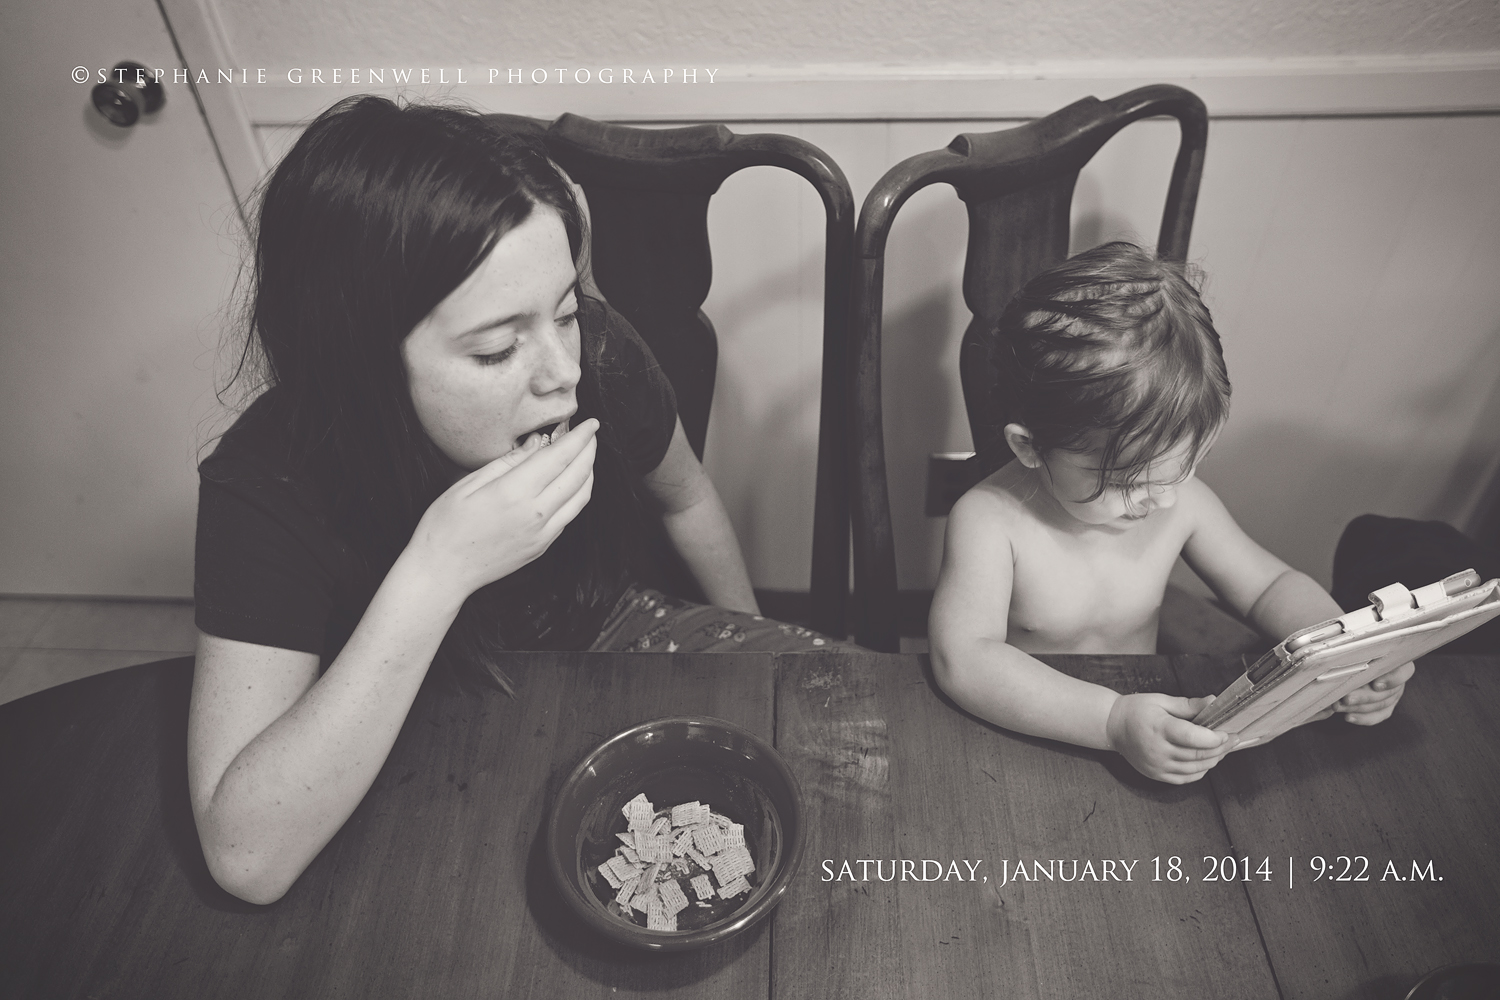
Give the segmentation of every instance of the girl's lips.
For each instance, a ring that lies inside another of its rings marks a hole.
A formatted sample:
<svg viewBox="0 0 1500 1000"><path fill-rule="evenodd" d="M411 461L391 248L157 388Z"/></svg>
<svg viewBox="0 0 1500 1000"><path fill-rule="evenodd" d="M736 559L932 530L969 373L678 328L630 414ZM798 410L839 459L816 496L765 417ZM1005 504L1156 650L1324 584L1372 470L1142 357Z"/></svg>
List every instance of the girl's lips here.
<svg viewBox="0 0 1500 1000"><path fill-rule="evenodd" d="M545 447L568 430L570 418L566 418L554 424L545 424L538 427L517 437L516 442L516 448L524 447L527 441L534 435L539 435L541 447Z"/></svg>

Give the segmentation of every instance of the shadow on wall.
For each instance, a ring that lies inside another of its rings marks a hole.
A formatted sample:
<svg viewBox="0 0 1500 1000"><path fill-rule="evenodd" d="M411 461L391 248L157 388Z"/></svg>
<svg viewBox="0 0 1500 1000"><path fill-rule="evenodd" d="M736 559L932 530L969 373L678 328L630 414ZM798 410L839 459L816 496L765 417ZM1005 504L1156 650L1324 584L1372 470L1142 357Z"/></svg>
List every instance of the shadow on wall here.
<svg viewBox="0 0 1500 1000"><path fill-rule="evenodd" d="M1131 220L1123 214L1098 211L1088 211L1074 216L1070 232L1069 257L1109 241L1124 240L1150 250L1155 249L1155 238L1145 236L1139 232ZM1080 179L1079 188L1085 187L1089 180L1085 177Z"/></svg>
<svg viewBox="0 0 1500 1000"><path fill-rule="evenodd" d="M1463 507L1433 515L1448 520L1472 537L1493 545L1500 544L1500 328L1488 338L1478 355L1470 360L1462 370L1475 380L1489 375L1492 381L1470 435L1461 448L1442 495L1457 500Z"/></svg>
<svg viewBox="0 0 1500 1000"><path fill-rule="evenodd" d="M1350 420L1319 423L1282 417L1232 416L1225 437L1205 463L1204 478L1220 493L1245 530L1273 552L1327 585L1335 541L1348 521L1362 513L1446 521L1462 529L1477 531L1493 498L1500 451L1500 335L1463 357L1443 362L1444 377L1413 371L1412 382L1429 377L1387 401L1353 398L1333 409L1370 415L1363 425ZM1349 397L1350 387L1333 385L1333 391Z"/></svg>
<svg viewBox="0 0 1500 1000"><path fill-rule="evenodd" d="M1439 488L1457 465L1451 480L1477 481L1483 471L1466 456L1455 463L1451 456L1372 447L1369 441L1317 433L1301 423L1280 422L1259 425L1218 446L1205 464L1201 477L1219 494L1243 529L1255 540L1294 567L1308 573L1326 587L1330 585L1333 550L1344 527L1356 516L1367 513L1423 519L1454 519L1451 510L1460 499Z"/></svg>

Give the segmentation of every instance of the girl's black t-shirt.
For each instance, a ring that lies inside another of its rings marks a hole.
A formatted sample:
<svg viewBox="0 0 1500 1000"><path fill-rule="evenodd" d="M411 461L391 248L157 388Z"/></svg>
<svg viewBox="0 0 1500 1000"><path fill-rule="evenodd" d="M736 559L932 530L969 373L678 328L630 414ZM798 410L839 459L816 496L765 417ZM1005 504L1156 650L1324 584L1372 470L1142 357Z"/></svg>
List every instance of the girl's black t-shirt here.
<svg viewBox="0 0 1500 1000"><path fill-rule="evenodd" d="M379 580L370 580L352 549L330 528L316 492L289 474L285 439L265 416L274 403L275 387L258 398L223 436L212 454L201 463L195 558L195 621L200 631L223 638L317 654L328 664L344 645L366 609ZM628 471L639 478L655 469L664 458L675 428L676 406L673 390L649 349L626 319L603 303L585 297L579 311L585 352L595 358L601 397L610 401L608 415L580 413L578 419L593 415L607 421ZM609 608L606 603L596 623L588 623L585 634L597 633Z"/></svg>

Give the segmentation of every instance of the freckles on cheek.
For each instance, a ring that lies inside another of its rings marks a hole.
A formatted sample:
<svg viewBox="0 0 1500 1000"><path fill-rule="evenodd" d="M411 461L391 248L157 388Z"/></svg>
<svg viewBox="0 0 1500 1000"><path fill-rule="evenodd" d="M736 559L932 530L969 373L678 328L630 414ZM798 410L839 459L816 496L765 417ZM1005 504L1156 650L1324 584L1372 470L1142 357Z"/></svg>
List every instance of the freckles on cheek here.
<svg viewBox="0 0 1500 1000"><path fill-rule="evenodd" d="M455 372L426 369L409 370L409 383L414 408L424 431L441 448L457 461L460 456L454 454L455 447L472 434L472 415L465 406L465 396L456 384Z"/></svg>

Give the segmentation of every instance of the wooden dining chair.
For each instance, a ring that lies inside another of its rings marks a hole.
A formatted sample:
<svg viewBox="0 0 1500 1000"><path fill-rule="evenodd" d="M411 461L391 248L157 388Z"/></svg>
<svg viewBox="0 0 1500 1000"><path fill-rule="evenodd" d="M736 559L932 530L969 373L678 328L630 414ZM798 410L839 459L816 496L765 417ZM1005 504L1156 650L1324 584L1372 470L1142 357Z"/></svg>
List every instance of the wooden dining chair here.
<svg viewBox="0 0 1500 1000"><path fill-rule="evenodd" d="M963 337L960 352L960 378L976 453L965 470L972 485L1010 459L1001 424L989 416L987 371L995 324L1008 301L1031 277L1068 256L1072 196L1080 170L1107 141L1129 123L1152 116L1173 116L1180 122L1181 140L1171 176L1157 249L1166 258L1185 260L1208 132L1205 105L1187 89L1155 84L1103 101L1090 96L1038 120L1006 130L958 135L946 148L912 156L889 169L866 197L858 222L851 310L853 441L854 632L856 641L875 650L898 649L896 566L887 486L881 399L881 327L885 244L896 214L913 193L936 182L950 183L968 208L969 228L962 296L973 317Z"/></svg>
<svg viewBox="0 0 1500 1000"><path fill-rule="evenodd" d="M715 328L701 308L710 288L712 269L707 220L709 200L728 176L748 166L769 165L791 170L812 184L823 202L825 217L823 347L809 617L812 628L839 637L847 635L849 537L848 506L847 364L848 284L854 232L853 194L840 168L826 153L801 138L769 133L737 134L719 123L664 130L630 127L565 114L551 123L507 114L488 117L498 127L540 135L553 159L584 189L591 217L593 274L601 293L638 331L657 357L674 390L684 431L695 453L702 458L714 387L717 353Z"/></svg>

